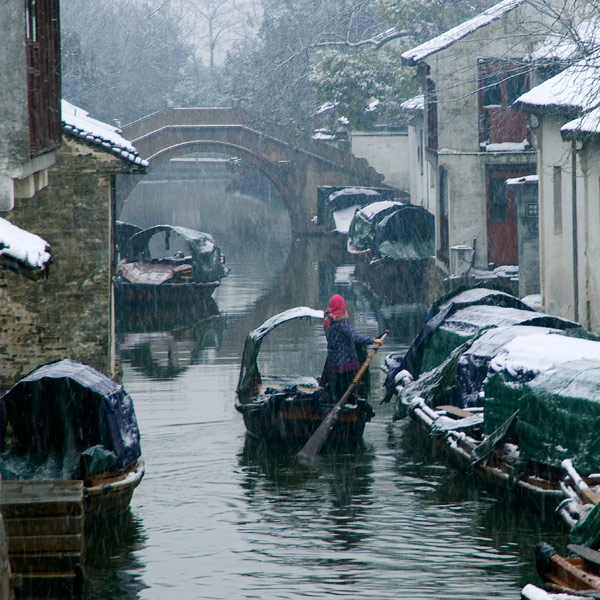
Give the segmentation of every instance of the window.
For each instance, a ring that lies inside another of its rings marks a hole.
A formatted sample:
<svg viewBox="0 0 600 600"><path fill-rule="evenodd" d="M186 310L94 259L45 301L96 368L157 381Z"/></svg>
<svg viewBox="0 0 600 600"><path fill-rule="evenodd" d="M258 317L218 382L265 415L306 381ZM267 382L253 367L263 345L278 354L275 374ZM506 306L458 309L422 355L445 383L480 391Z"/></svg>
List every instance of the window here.
<svg viewBox="0 0 600 600"><path fill-rule="evenodd" d="M509 220L509 201L507 191L506 180L502 178L494 178L490 180L490 220L497 222L504 222Z"/></svg>
<svg viewBox="0 0 600 600"><path fill-rule="evenodd" d="M526 88L526 76L524 72L508 73L506 80L507 105L510 105L517 100L517 98L527 91Z"/></svg>
<svg viewBox="0 0 600 600"><path fill-rule="evenodd" d="M562 174L560 165L553 168L553 192L554 214L554 234L562 234Z"/></svg>
<svg viewBox="0 0 600 600"><path fill-rule="evenodd" d="M427 79L426 98L427 135L427 147L432 150L437 150L438 142L437 106L437 98L434 81Z"/></svg>
<svg viewBox="0 0 600 600"><path fill-rule="evenodd" d="M26 38L28 41L35 42L37 41L38 32L37 27L37 0L26 0L25 8L26 12Z"/></svg>
<svg viewBox="0 0 600 600"><path fill-rule="evenodd" d="M502 104L502 90L501 86L502 78L500 73L497 72L493 73L489 73L485 74L482 80L484 99L484 106L498 106Z"/></svg>

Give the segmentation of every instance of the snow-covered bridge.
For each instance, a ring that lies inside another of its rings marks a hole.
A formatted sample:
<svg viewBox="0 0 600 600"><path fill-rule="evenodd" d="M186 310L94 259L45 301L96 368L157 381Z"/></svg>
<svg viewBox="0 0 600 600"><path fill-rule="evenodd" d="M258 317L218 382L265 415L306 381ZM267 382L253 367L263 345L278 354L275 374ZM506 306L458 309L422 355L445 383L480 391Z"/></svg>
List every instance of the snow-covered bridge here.
<svg viewBox="0 0 600 600"><path fill-rule="evenodd" d="M173 158L195 152L215 152L243 159L263 172L279 190L287 205L293 230L297 232L310 232L313 228L311 220L317 212L317 187L322 185L345 186L381 186L383 179L364 159L358 158L348 151L303 135L296 130L262 122L240 108L166 108L123 127L123 136L132 142L141 156L149 161L149 170ZM118 190L118 212L136 180L130 180L128 184L123 183Z"/></svg>

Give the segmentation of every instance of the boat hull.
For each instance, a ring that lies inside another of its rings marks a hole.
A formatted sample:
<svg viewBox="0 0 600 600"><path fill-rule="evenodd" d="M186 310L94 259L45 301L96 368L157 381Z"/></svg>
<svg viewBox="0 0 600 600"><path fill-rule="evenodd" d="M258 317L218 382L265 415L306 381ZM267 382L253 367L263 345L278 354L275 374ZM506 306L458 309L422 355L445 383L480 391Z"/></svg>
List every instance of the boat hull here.
<svg viewBox="0 0 600 600"><path fill-rule="evenodd" d="M252 404L237 405L238 410L242 413L248 434L255 438L296 447L300 447L305 444L321 423L327 414L330 407L321 408L305 403L289 403L276 409L269 402ZM366 422L371 418L373 411L369 404L362 399L356 405L352 405L343 409L338 420L328 438L328 444L351 446L361 442Z"/></svg>
<svg viewBox="0 0 600 600"><path fill-rule="evenodd" d="M124 512L129 506L135 489L140 484L145 472L145 465L141 459L126 468L115 473L107 472L92 476L85 482L84 491L84 507L86 519L93 519L110 515L114 515Z"/></svg>
<svg viewBox="0 0 600 600"><path fill-rule="evenodd" d="M197 305L208 300L219 285L218 281L203 283L170 283L152 284L132 283L124 281L115 282L115 292L116 304L121 307L132 306L143 308L158 308L166 305L187 304Z"/></svg>
<svg viewBox="0 0 600 600"><path fill-rule="evenodd" d="M574 592L592 590L600 590L600 566L589 562L582 557L566 558L557 553L555 549L548 544L541 542L536 547L536 567L540 576L544 580L546 587L552 591L570 594Z"/></svg>
<svg viewBox="0 0 600 600"><path fill-rule="evenodd" d="M557 506L565 497L560 485L560 478L548 478L532 472L516 473L508 460L504 460L502 445L499 445L487 459L473 464L470 458L478 443L477 439L463 433L440 433L435 430L433 415L433 409L425 410L418 406L414 406L408 411L419 434L420 444L429 445L438 452L455 468L461 471L472 473L477 480L491 491L504 497L508 494L521 501L525 502L531 507L544 514L553 514Z"/></svg>

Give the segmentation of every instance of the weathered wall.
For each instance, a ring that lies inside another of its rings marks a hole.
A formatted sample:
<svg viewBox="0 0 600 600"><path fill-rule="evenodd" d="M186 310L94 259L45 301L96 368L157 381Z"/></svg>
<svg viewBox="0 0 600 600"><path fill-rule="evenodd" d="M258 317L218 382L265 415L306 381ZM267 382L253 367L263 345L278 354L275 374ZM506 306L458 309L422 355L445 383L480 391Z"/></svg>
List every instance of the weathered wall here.
<svg viewBox="0 0 600 600"><path fill-rule="evenodd" d="M449 228L449 247L465 244L472 246L473 239L477 239L477 251L475 257L475 267L487 268L488 256L485 167L508 164L535 163L535 152L482 152L479 146L478 116L479 112L477 88L478 84L478 59L492 57L516 58L526 56L538 39L533 33L537 27L544 31L547 27L539 15L532 21L531 14L532 8L525 3L501 18L477 30L425 59L429 72L428 77L435 82L437 96L438 134L438 153L425 153L433 174L438 177L437 166L447 168L448 180ZM437 215L439 211L439 189L430 189L436 196L437 210L432 211ZM436 249L440 247L439 228L436 239ZM523 28L530 28L528 35Z"/></svg>
<svg viewBox="0 0 600 600"><path fill-rule="evenodd" d="M400 132L396 133L390 132L381 133L377 132L353 132L351 138L351 150L355 156L366 159L372 167L385 176L383 183L390 186L406 192L410 191L409 164L409 143L408 132Z"/></svg>
<svg viewBox="0 0 600 600"><path fill-rule="evenodd" d="M20 227L39 235L51 244L53 259L48 279L34 282L8 271L0 271L0 385L9 385L38 365L66 357L88 364L114 378L114 327L111 278L113 265L111 174L124 170L127 164L112 155L65 136L55 165L49 171L49 186L30 199L18 201L13 211L1 215Z"/></svg>

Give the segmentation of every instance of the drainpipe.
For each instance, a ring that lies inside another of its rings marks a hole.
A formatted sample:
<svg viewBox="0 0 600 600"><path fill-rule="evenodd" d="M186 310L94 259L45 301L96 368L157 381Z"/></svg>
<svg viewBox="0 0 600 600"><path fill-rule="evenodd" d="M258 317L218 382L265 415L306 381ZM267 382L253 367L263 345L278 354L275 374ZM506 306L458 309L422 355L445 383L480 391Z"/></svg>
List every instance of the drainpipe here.
<svg viewBox="0 0 600 600"><path fill-rule="evenodd" d="M572 141L571 156L572 180L572 233L573 263L573 288L574 310L574 321L579 322L579 295L578 272L578 246L577 223L577 185L576 181L577 159L577 155L576 140Z"/></svg>

